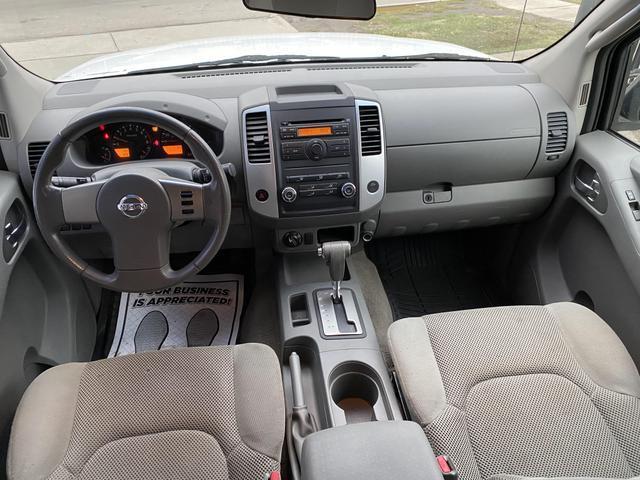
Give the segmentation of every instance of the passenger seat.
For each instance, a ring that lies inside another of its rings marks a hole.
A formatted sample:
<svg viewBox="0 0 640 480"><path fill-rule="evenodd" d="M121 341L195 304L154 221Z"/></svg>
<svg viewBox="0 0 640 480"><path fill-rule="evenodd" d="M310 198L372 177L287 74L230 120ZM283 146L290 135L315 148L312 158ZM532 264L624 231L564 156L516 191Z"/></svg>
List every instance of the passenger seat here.
<svg viewBox="0 0 640 480"><path fill-rule="evenodd" d="M546 306L503 307L444 313L397 321L389 328L389 346L400 384L413 419L423 427L437 455L448 455L457 469L461 480L513 480L521 478L629 478L640 475L640 375L628 352L610 327L592 311L572 303L559 303Z"/></svg>

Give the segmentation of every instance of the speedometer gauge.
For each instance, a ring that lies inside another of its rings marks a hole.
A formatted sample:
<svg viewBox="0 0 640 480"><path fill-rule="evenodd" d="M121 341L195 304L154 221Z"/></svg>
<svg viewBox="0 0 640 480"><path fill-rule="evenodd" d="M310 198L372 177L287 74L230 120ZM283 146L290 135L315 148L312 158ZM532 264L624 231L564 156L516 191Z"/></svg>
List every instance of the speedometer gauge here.
<svg viewBox="0 0 640 480"><path fill-rule="evenodd" d="M112 136L112 147L116 157L120 160L127 160L144 159L148 157L152 148L151 136L147 128L144 124L134 123L125 123L116 129Z"/></svg>

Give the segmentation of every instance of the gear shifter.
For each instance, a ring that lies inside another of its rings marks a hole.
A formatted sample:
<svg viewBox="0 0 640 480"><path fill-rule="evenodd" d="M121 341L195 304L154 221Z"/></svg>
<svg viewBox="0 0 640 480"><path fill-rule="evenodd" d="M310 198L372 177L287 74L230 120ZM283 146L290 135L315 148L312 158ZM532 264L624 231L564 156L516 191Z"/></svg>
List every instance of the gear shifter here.
<svg viewBox="0 0 640 480"><path fill-rule="evenodd" d="M346 261L351 253L351 244L347 241L324 242L318 250L318 256L322 257L328 266L332 285L332 289L319 289L315 293L323 334L327 337L339 337L347 335L363 335L363 330L353 290L349 288L342 289L341 284L344 278L346 269Z"/></svg>
<svg viewBox="0 0 640 480"><path fill-rule="evenodd" d="M341 284L345 274L346 260L351 254L351 244L347 241L324 242L318 250L318 256L322 257L329 267L330 275L332 282L332 292L331 296L334 303L342 303Z"/></svg>

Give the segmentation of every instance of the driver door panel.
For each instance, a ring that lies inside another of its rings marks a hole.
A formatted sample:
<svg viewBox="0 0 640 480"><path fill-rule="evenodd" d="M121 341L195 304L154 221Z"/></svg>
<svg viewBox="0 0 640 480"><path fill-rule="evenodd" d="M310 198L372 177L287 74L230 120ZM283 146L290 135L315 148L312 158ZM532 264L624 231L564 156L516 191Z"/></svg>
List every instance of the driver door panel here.
<svg viewBox="0 0 640 480"><path fill-rule="evenodd" d="M62 265L50 252L40 237L28 203L23 194L17 175L0 170L0 218L3 230L2 245L0 249L0 376L0 452L6 452L12 417L23 392L31 381L40 373L53 365L73 361L85 361L91 359L95 335L95 307L90 300L87 288L78 276ZM5 478L4 469L0 469L0 478Z"/></svg>

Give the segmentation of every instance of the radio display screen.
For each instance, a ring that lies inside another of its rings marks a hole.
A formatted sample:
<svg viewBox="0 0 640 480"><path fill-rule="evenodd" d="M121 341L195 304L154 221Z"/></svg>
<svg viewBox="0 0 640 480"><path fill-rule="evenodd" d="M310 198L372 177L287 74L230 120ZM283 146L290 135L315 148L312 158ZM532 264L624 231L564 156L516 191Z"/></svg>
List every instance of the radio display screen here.
<svg viewBox="0 0 640 480"><path fill-rule="evenodd" d="M297 129L297 136L300 137L323 136L332 135L333 131L331 126L317 126L315 127L305 127Z"/></svg>

